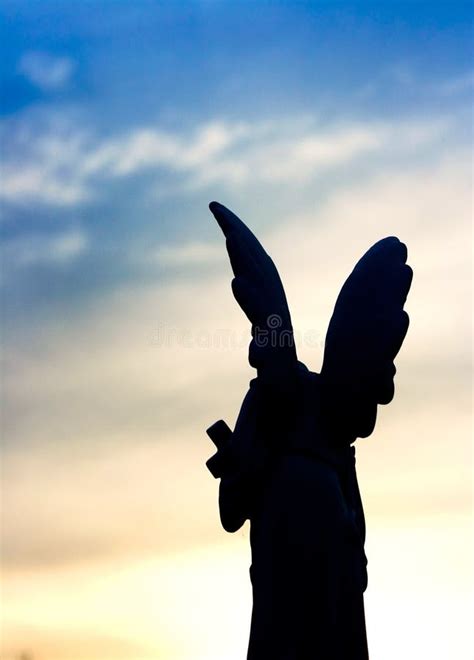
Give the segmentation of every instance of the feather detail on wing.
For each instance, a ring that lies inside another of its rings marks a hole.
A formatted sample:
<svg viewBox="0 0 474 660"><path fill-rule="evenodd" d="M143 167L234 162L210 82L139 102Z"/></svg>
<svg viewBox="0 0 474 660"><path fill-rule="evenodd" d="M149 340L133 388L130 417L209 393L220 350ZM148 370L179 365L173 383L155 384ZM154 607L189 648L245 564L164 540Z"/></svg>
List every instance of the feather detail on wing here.
<svg viewBox="0 0 474 660"><path fill-rule="evenodd" d="M377 241L359 261L341 289L327 332L321 376L323 414L327 429L344 442L351 442L358 437L367 437L374 429L378 404L387 404L392 400L394 393L395 358L402 344L408 329L409 319L403 308L412 280L412 269L406 264L407 254L406 246L393 236Z"/></svg>
<svg viewBox="0 0 474 660"><path fill-rule="evenodd" d="M252 324L252 339L249 349L249 363L263 373L284 374L290 365L296 364L296 353L289 309L281 280L274 263L255 236L237 216L224 206L212 201L209 207L226 238L226 245L234 277L232 281L232 291L238 303Z"/></svg>

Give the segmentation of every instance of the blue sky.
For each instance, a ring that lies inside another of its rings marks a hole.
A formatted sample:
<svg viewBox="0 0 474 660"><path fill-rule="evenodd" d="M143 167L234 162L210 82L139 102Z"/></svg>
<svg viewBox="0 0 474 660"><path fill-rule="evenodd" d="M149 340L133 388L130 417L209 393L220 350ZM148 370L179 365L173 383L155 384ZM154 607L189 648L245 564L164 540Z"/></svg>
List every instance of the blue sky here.
<svg viewBox="0 0 474 660"><path fill-rule="evenodd" d="M369 644L375 657L400 658L408 638L415 657L429 656L466 658L470 551L470 470L472 127L472 6L455 2L47 2L6 2L2 3L0 231L2 239L1 297L4 344L4 561L7 605L5 658L15 658L25 648L51 660L143 660L172 657L181 660L221 660L228 639L242 658L249 615L247 532L238 538L224 534L217 525L215 484L203 466L211 451L203 430L220 416L232 423L252 373L246 360L249 327L230 294L230 273L222 238L206 206L213 198L227 204L246 220L273 256L285 283L302 359L314 370L320 365L326 327L340 286L360 255L382 236L397 234L407 245L415 276L407 307L412 325L398 360L395 402L380 412L375 436L357 444L359 473L368 517L370 573L368 598ZM391 621L397 619L407 634L386 647ZM458 604L449 626L443 602ZM234 343L230 348L216 342L224 330ZM236 621L225 616L237 602L241 615ZM190 583L200 615L189 604ZM71 604L68 585L75 585L76 600ZM124 588L130 604L120 602Z"/></svg>
<svg viewBox="0 0 474 660"><path fill-rule="evenodd" d="M11 296L5 292L6 323L41 306L77 304L78 300L94 298L126 281L169 276L139 256L151 243L175 243L195 237L211 241L215 230L205 217L208 200L220 196L246 210L264 191L224 176L183 193L182 180L189 176L186 163L175 171L159 163L134 168L119 178L98 168L88 176L78 174L82 161L96 144L126 142L134 133L151 128L183 142L199 139L199 132L214 123L231 133L238 124L259 125L274 121L272 140L282 130L291 141L292 124L297 140L300 122L311 121L325 131L342 124L409 120L415 115L417 122L452 109L453 97L461 113L467 114L471 88L469 5L454 3L227 3L199 2L165 3L87 2L83 3L5 3L3 8L2 131L5 169L22 172L35 152L50 149L48 157L38 153L32 177L38 178L38 168L53 168L52 181L36 181L37 192L20 187L3 201L1 233L7 240L7 253L36 250L38 243L63 246L71 257L22 259L30 264L15 271ZM269 183L266 187L267 218L280 223L282 212L295 204L295 195ZM322 177L302 187L315 200L321 199L343 179L359 173L346 167L338 177ZM65 163L55 163L48 141L59 140L70 149ZM455 129L461 142L466 140L469 124L465 116ZM45 188L63 187L65 178L70 190L45 192ZM208 167L205 159L195 164L195 171ZM229 146L238 152L245 137ZM160 190L153 200L152 188ZM425 150L419 157L430 158Z"/></svg>

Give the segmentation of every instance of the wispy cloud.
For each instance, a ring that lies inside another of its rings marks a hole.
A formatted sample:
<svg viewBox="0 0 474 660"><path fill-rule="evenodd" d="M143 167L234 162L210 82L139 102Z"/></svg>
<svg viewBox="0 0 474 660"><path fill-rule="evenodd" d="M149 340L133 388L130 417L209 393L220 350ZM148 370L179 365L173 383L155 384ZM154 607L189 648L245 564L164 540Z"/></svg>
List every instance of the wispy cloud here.
<svg viewBox="0 0 474 660"><path fill-rule="evenodd" d="M52 91L64 87L70 79L75 69L75 64L71 58L63 56L56 56L43 52L31 51L24 54L19 61L18 68L19 72L27 78L31 83L45 91Z"/></svg>
<svg viewBox="0 0 474 660"><path fill-rule="evenodd" d="M189 242L182 245L164 245L159 247L153 255L154 259L161 265L167 267L176 267L180 268L198 265L208 265L214 263L225 262L225 255L220 245L200 242Z"/></svg>
<svg viewBox="0 0 474 660"><path fill-rule="evenodd" d="M75 228L50 235L38 234L30 234L5 241L2 246L2 257L4 261L5 271L12 268L33 266L42 264L57 266L64 265L74 260L85 251L88 245L87 235L81 230Z"/></svg>
<svg viewBox="0 0 474 660"><path fill-rule="evenodd" d="M68 206L80 203L98 193L98 183L137 175L146 171L166 174L172 178L171 190L178 192L204 189L216 184L240 187L256 184L306 183L344 164L375 154L392 155L433 143L446 133L451 124L446 118L426 120L403 120L392 122L357 122L321 125L315 120L262 122L254 123L215 121L198 126L188 134L167 131L155 126L141 127L105 140L96 139L91 132L66 123L39 133L32 129L27 118L8 141L9 146L5 160L1 196L12 204L22 204L34 202L60 206ZM32 137L25 145L25 133Z"/></svg>
<svg viewBox="0 0 474 660"><path fill-rule="evenodd" d="M149 168L165 167L177 171L192 170L220 156L223 152L232 148L254 132L251 127L242 123L233 124L216 121L199 126L190 136L168 133L152 127L135 130L124 136L120 136L102 144L97 150L90 152L83 164L84 173L101 171L112 176L125 176Z"/></svg>
<svg viewBox="0 0 474 660"><path fill-rule="evenodd" d="M43 115L28 115L17 120L4 120L0 128L4 153L2 161L2 183L0 187L0 199L18 206L27 207L35 203L64 207L74 205L87 199L89 191L86 179L82 170L82 162L87 152L87 135L73 123L57 115L50 116L45 122Z"/></svg>

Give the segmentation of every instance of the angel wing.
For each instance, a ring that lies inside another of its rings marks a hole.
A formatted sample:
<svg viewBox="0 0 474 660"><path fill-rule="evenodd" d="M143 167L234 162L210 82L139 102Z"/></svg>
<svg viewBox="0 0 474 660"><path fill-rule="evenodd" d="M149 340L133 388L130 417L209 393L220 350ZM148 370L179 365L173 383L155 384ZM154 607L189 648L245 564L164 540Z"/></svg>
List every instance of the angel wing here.
<svg viewBox="0 0 474 660"><path fill-rule="evenodd" d="M278 403L293 386L297 363L291 319L283 286L275 265L255 236L238 217L220 203L212 202L209 207L226 238L226 245L234 275L232 282L232 291L238 303L252 324L252 338L249 349L249 363L258 370L258 378L251 382L250 388L245 398L233 433L222 420L207 430L219 450L206 464L216 478L221 477L219 492L219 505L221 521L225 530L232 532L238 530L250 514L262 482L261 475L267 463L267 451L263 441L264 435L271 434L271 423L278 423ZM273 409L273 415L267 414L270 405Z"/></svg>
<svg viewBox="0 0 474 660"><path fill-rule="evenodd" d="M234 276L232 283L232 291L238 303L252 324L252 339L249 349L249 363L259 370L259 375L287 371L290 365L296 364L296 353L290 314L283 286L277 270L272 260L255 236L237 216L224 206L216 202L211 202L209 207L226 238L226 245Z"/></svg>
<svg viewBox="0 0 474 660"><path fill-rule="evenodd" d="M395 236L378 241L358 262L339 293L326 337L323 365L319 379L321 417L327 432L347 442L370 435L374 429L378 404L388 404L393 399L395 367L393 362L402 344L408 328L409 319L403 308L412 280L412 269L406 264L407 248ZM234 276L232 287L234 296L252 324L252 339L249 350L249 363L258 369L259 382L276 385L280 395L294 386L297 361L290 314L281 279L273 262L254 235L236 215L219 203L211 201L210 208L224 234Z"/></svg>
<svg viewBox="0 0 474 660"><path fill-rule="evenodd" d="M359 261L343 286L337 300L326 337L323 364L320 377L323 415L328 429L346 442L351 442L358 437L368 437L374 429L378 404L388 404L394 396L394 383L395 367L393 362L402 344L408 329L409 317L403 308L412 280L412 270L407 264L407 247L394 236L377 241Z"/></svg>

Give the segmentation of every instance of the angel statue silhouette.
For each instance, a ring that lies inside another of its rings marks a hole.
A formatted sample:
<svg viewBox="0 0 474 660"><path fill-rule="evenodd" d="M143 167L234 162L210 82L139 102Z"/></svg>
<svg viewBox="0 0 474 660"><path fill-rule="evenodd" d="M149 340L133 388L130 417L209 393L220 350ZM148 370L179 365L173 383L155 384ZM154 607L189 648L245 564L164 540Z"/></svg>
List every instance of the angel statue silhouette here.
<svg viewBox="0 0 474 660"><path fill-rule="evenodd" d="M247 660L366 660L368 655L363 596L367 583L364 515L355 472L355 439L368 437L374 429L378 405L390 403L394 395L395 358L407 333L409 318L403 308L412 280L412 270L406 263L407 247L395 237L387 237L374 244L356 265L340 291L327 332L321 373L310 372L297 358L289 309L280 277L273 262L254 235L240 219L221 204L212 201L210 209L224 234L234 277L231 291L253 327L248 360L257 371L244 400L233 432L222 419L206 431L219 450L206 463L213 476L220 479L219 494L220 519L225 531L234 532L250 519L251 575L253 602Z"/></svg>

